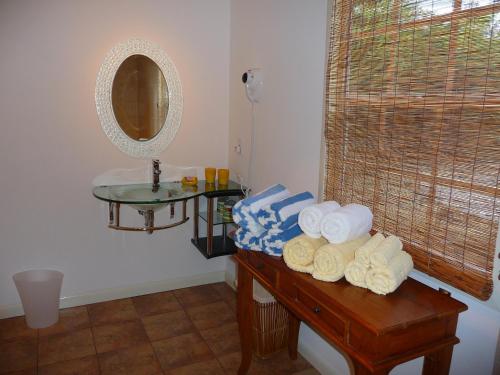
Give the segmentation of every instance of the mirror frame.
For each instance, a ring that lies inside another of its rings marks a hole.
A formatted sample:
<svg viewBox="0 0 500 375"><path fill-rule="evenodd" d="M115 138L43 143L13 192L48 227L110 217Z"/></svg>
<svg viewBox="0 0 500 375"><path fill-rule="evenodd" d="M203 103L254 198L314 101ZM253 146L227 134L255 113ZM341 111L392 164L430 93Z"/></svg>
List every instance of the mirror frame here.
<svg viewBox="0 0 500 375"><path fill-rule="evenodd" d="M180 126L183 107L182 89L177 69L166 53L157 45L148 41L140 39L131 39L112 48L104 59L97 77L95 93L96 108L101 125L104 132L113 144L126 154L133 157L146 159L157 157L164 151L173 139ZM155 62L160 68L167 83L169 106L165 122L156 136L146 141L138 141L131 138L123 131L116 119L112 104L112 87L114 78L119 67L128 57L138 54L146 56Z"/></svg>

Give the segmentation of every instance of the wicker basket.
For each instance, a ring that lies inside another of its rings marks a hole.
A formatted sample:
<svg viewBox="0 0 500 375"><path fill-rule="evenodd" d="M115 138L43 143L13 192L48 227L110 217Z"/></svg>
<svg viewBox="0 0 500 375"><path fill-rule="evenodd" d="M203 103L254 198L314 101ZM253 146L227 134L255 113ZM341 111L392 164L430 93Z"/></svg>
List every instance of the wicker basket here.
<svg viewBox="0 0 500 375"><path fill-rule="evenodd" d="M272 295L268 292L259 284L254 279L253 288L254 292L253 295L254 299L253 314L253 329L252 333L253 339L253 351L256 356L260 358L268 358L274 353L287 346L288 340L288 332L289 314L285 307L275 300Z"/></svg>

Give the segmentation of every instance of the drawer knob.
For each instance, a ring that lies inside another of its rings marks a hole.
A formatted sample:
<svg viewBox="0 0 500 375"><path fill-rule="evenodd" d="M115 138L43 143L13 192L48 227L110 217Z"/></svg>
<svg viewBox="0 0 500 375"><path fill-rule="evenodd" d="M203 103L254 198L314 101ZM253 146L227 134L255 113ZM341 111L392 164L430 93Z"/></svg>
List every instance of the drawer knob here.
<svg viewBox="0 0 500 375"><path fill-rule="evenodd" d="M320 307L317 306L313 308L313 312L317 314L321 312L321 311Z"/></svg>

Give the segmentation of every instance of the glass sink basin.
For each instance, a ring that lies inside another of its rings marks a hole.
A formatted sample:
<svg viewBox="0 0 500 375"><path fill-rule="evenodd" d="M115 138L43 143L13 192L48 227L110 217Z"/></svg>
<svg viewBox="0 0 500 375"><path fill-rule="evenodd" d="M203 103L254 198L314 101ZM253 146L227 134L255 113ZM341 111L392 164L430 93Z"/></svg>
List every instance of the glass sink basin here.
<svg viewBox="0 0 500 375"><path fill-rule="evenodd" d="M146 211L150 210L157 211L168 205L165 201L169 201L177 196L177 191L175 190L164 187L160 187L157 192L152 192L152 185L146 186L123 185L111 190L111 194L115 196L116 200L125 203L138 210Z"/></svg>
<svg viewBox="0 0 500 375"><path fill-rule="evenodd" d="M138 210L146 211L150 210L157 211L173 202L186 200L202 194L209 196L213 193L226 191L232 192L236 195L241 193L241 185L230 181L228 185L223 186L206 184L205 181L199 181L198 185L192 186L184 186L179 182L162 182L158 191L153 193L151 183L118 185L108 186L98 186L93 189L93 195L97 198L104 201L117 203L126 204Z"/></svg>

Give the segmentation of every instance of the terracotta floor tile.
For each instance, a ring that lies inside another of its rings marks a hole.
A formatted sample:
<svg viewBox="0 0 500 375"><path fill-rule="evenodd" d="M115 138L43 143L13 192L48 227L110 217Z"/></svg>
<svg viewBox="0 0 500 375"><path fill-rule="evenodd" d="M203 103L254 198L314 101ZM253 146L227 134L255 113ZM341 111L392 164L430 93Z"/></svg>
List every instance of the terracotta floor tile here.
<svg viewBox="0 0 500 375"><path fill-rule="evenodd" d="M0 374L2 374L22 370L29 370L36 367L37 353L37 337L22 337L20 338L14 339L0 343Z"/></svg>
<svg viewBox="0 0 500 375"><path fill-rule="evenodd" d="M124 299L110 301L88 305L88 311L90 318L91 324L95 326L95 325L115 323L138 319L139 317L130 298Z"/></svg>
<svg viewBox="0 0 500 375"><path fill-rule="evenodd" d="M99 367L98 363L97 356L90 356L87 357L76 359L60 362L38 368L38 375L99 375Z"/></svg>
<svg viewBox="0 0 500 375"><path fill-rule="evenodd" d="M210 285L202 285L189 288L180 289L173 291L178 300L184 308L188 308L201 305L208 304L218 301L222 300L222 298L216 290Z"/></svg>
<svg viewBox="0 0 500 375"><path fill-rule="evenodd" d="M274 355L268 359L261 359L255 358L254 362L255 362L257 369L270 370L272 374L283 375L287 374L291 374L311 368L311 365L299 354L297 360L292 360L289 358L287 350L282 350Z"/></svg>
<svg viewBox="0 0 500 375"><path fill-rule="evenodd" d="M90 323L88 314L86 306L81 306L77 307L60 310L59 321L55 325L45 328L39 330L40 336L46 336L64 333L75 330L79 330L90 327Z"/></svg>
<svg viewBox="0 0 500 375"><path fill-rule="evenodd" d="M159 341L152 343L154 349L162 367L165 371L195 363L207 360L212 359L213 355L208 346L197 333L191 333L184 335Z"/></svg>
<svg viewBox="0 0 500 375"><path fill-rule="evenodd" d="M16 317L5 319L0 320L0 341L2 341L14 338L27 337L37 337L37 330L28 327L25 320L24 316L19 316L21 317Z"/></svg>
<svg viewBox="0 0 500 375"><path fill-rule="evenodd" d="M207 343L212 351L217 356L233 352L238 352L240 349L240 343L239 336L238 325L235 321L234 323L225 324L218 327L200 331L201 335Z"/></svg>
<svg viewBox="0 0 500 375"><path fill-rule="evenodd" d="M290 375L312 367L299 355L297 360L293 361L288 358L288 354L286 350L283 350L269 359L263 360L253 357L248 375ZM240 364L241 358L240 352L236 352L217 357L225 371L229 374L236 374Z"/></svg>
<svg viewBox="0 0 500 375"><path fill-rule="evenodd" d="M135 347L117 351L101 354L99 356L99 360L101 372L102 375L151 375L162 374L162 371L151 344L147 343Z"/></svg>
<svg viewBox="0 0 500 375"><path fill-rule="evenodd" d="M173 291L168 291L170 292L165 292L146 295L132 298L133 303L138 314L142 317L161 313L177 311L183 309L175 296Z"/></svg>
<svg viewBox="0 0 500 375"><path fill-rule="evenodd" d="M225 301L222 301L217 302L201 306L189 308L190 309L185 310L198 330L203 330L220 326L224 324L237 321L234 312Z"/></svg>
<svg viewBox="0 0 500 375"><path fill-rule="evenodd" d="M225 375L225 372L216 359L212 359L214 360L205 361L174 369L165 373L167 375L199 375L203 374L218 375Z"/></svg>
<svg viewBox="0 0 500 375"><path fill-rule="evenodd" d="M146 317L142 319L144 327L148 336L151 341L156 341L181 335L195 331L195 328L186 313L182 310L178 311L172 312Z"/></svg>
<svg viewBox="0 0 500 375"><path fill-rule="evenodd" d="M222 298L226 301L236 300L236 292L225 282L221 282L219 283L211 284L213 288L217 291Z"/></svg>
<svg viewBox="0 0 500 375"><path fill-rule="evenodd" d="M42 366L58 362L90 356L96 354L93 342L92 334L90 329L82 329L84 330L74 331L58 335L42 337L39 338L38 355L38 365Z"/></svg>
<svg viewBox="0 0 500 375"><path fill-rule="evenodd" d="M129 321L131 322L118 323L114 324L97 326L92 328L93 336L94 334L95 345L98 353L102 353L130 347L139 344L147 342L148 338L141 321Z"/></svg>

